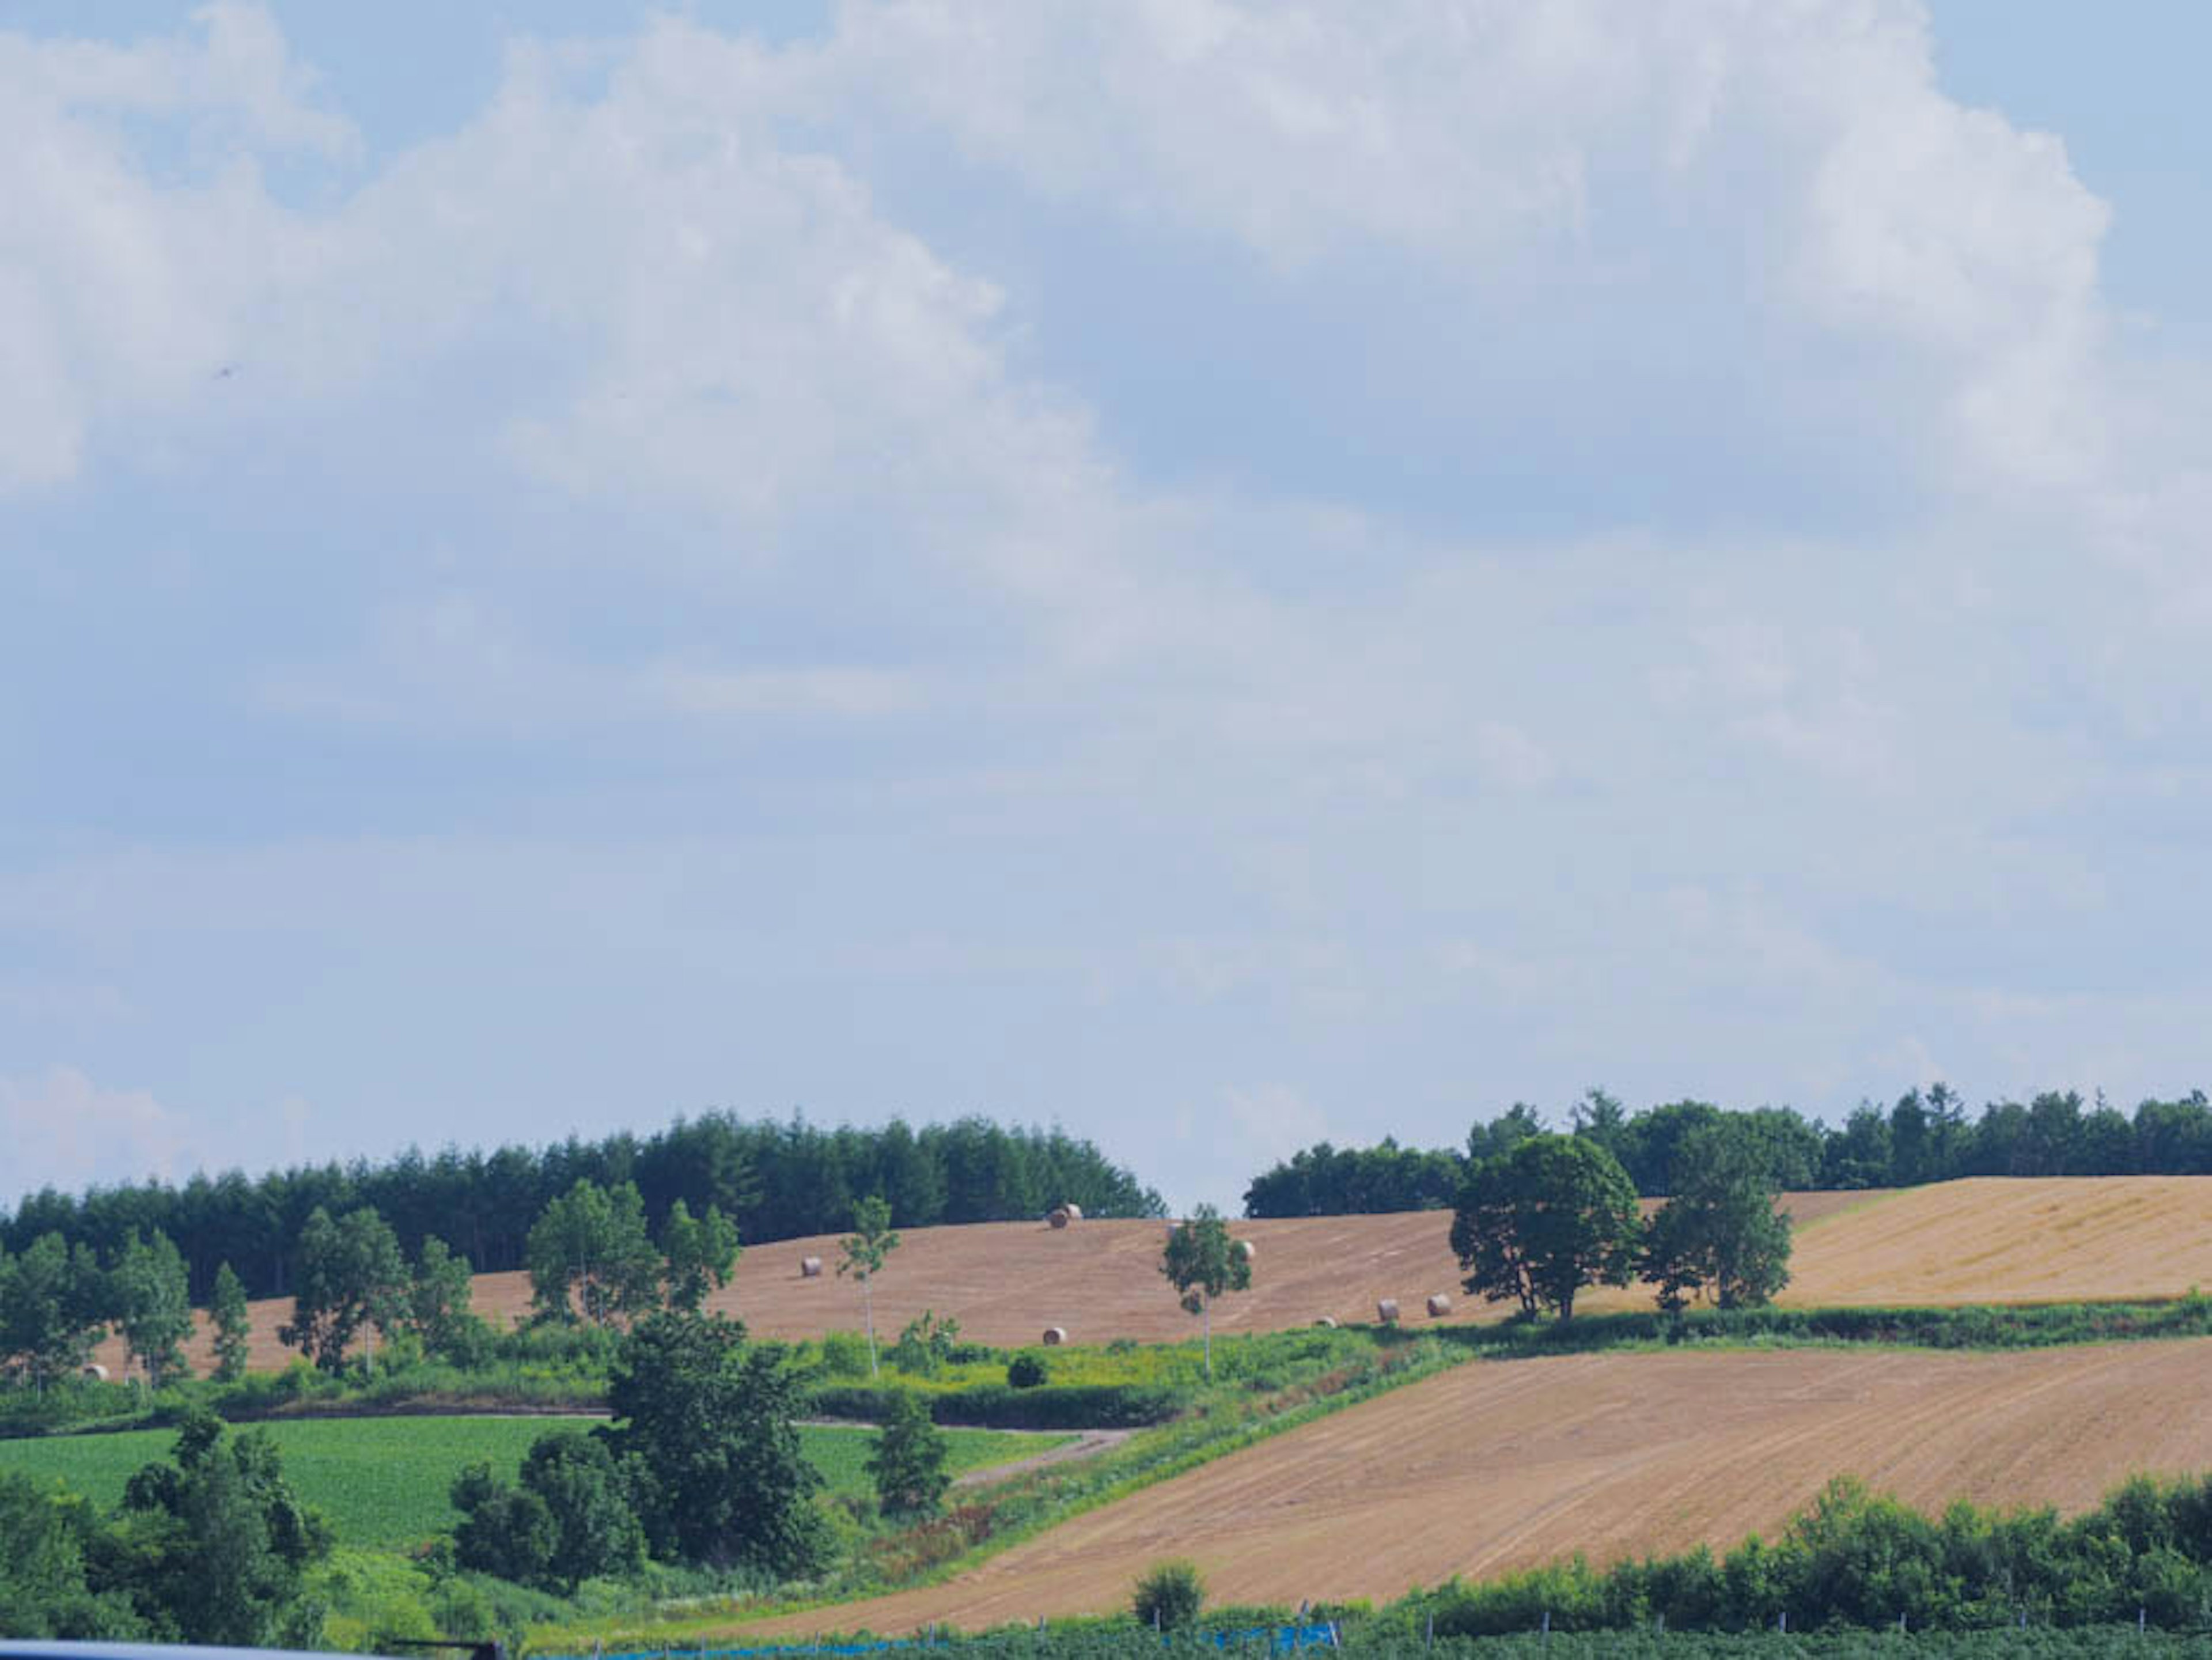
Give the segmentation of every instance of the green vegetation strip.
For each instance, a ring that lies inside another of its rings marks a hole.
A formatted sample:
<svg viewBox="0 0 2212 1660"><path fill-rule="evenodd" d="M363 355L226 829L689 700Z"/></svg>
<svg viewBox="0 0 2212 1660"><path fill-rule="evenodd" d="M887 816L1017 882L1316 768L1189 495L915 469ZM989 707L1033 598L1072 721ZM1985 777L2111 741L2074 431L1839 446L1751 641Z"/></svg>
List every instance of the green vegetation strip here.
<svg viewBox="0 0 2212 1660"><path fill-rule="evenodd" d="M286 1475L303 1499L328 1515L343 1544L359 1547L402 1547L452 1529L458 1518L447 1500L451 1484L464 1465L483 1459L511 1480L532 1443L563 1421L535 1417L410 1417L277 1421L263 1426L282 1452ZM167 1457L176 1437L169 1430L0 1441L0 1470L64 1483L104 1508L119 1503L128 1478L142 1466ZM876 1436L868 1429L806 1426L800 1432L805 1450L835 1496L869 1491L865 1461ZM948 1468L956 1474L1027 1457L1073 1438L963 1430L948 1432Z"/></svg>

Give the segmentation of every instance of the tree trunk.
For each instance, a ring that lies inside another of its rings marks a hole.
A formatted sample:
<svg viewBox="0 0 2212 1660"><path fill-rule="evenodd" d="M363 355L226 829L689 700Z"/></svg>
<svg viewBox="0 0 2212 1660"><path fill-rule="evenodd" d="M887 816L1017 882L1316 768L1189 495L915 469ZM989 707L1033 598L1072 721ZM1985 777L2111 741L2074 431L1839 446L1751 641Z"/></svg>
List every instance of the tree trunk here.
<svg viewBox="0 0 2212 1660"><path fill-rule="evenodd" d="M872 1276L864 1274L861 1278L864 1298L864 1310L871 1362L872 1380L879 1377L875 1333L872 1320Z"/></svg>

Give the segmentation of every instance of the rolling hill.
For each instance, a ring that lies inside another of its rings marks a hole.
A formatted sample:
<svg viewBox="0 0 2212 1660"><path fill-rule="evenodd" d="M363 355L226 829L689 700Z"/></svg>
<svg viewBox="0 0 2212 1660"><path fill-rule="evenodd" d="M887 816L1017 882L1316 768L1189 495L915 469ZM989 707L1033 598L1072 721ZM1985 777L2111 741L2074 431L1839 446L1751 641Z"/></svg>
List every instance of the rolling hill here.
<svg viewBox="0 0 2212 1660"><path fill-rule="evenodd" d="M2212 1177L1968 1180L1890 1192L1785 1195L1800 1231L1785 1304L1940 1304L2173 1296L2212 1282ZM889 1335L925 1309L958 1318L966 1336L1002 1347L1035 1343L1047 1326L1065 1327L1073 1342L1179 1340L1194 1332L1158 1270L1164 1225L1157 1221L1085 1221L1061 1232L1030 1221L910 1230L875 1286L878 1329ZM1429 1292L1452 1292L1455 1319L1498 1318L1504 1311L1461 1297L1445 1212L1237 1222L1234 1231L1255 1248L1255 1286L1216 1307L1216 1330L1270 1329L1306 1324L1324 1315L1346 1322L1373 1320L1376 1298L1394 1297L1416 1324ZM826 1236L750 1247L733 1281L710 1305L741 1316L757 1336L791 1340L861 1324L858 1289L834 1274L837 1239ZM527 1313L530 1291L524 1274L480 1275L474 1289L477 1310L501 1323ZM278 1369L293 1358L274 1335L290 1311L289 1298L255 1303L253 1366ZM1581 1309L1649 1307L1648 1290L1586 1293ZM819 1279L801 1276L799 1261L813 1255L831 1265ZM196 1367L210 1362L204 1330L191 1347ZM118 1365L120 1352L110 1343L100 1359Z"/></svg>

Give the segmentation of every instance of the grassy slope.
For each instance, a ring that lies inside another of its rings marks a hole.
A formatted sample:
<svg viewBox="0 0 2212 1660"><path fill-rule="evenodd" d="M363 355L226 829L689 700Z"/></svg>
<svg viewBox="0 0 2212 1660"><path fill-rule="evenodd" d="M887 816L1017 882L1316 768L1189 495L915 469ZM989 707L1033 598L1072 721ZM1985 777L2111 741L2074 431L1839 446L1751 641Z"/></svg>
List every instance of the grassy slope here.
<svg viewBox="0 0 2212 1660"><path fill-rule="evenodd" d="M456 1520L446 1494L462 1466L482 1458L511 1476L534 1439L556 1426L541 1418L406 1417L291 1421L264 1426L283 1452L286 1471L304 1499L329 1515L343 1542L356 1547L391 1547L410 1543L450 1528ZM0 1469L59 1481L106 1506L118 1502L130 1474L168 1454L175 1433L164 1430L0 1442ZM806 1452L835 1493L867 1491L864 1461L875 1436L872 1431L809 1426L800 1431ZM949 1466L955 1473L1027 1456L1069 1438L961 1430L948 1432Z"/></svg>

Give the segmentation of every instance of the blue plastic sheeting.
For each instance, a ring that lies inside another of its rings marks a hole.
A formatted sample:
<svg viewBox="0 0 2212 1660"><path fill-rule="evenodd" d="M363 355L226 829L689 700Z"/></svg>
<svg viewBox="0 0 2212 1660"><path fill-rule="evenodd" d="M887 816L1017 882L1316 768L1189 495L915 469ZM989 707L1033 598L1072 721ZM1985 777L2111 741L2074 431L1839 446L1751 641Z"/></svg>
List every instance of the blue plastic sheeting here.
<svg viewBox="0 0 2212 1660"><path fill-rule="evenodd" d="M861 1656L892 1650L945 1645L931 1639L919 1638L842 1644L797 1644L737 1649L658 1649L605 1654L598 1660L781 1660L797 1655ZM1314 1646L1332 1647L1337 1642L1333 1627L1321 1624L1194 1633L1188 1642L1208 1643L1223 1651L1266 1641L1271 1652L1284 1653ZM1162 1636L1163 1645L1177 1640L1172 1634ZM579 1655L563 1660L589 1660Z"/></svg>

